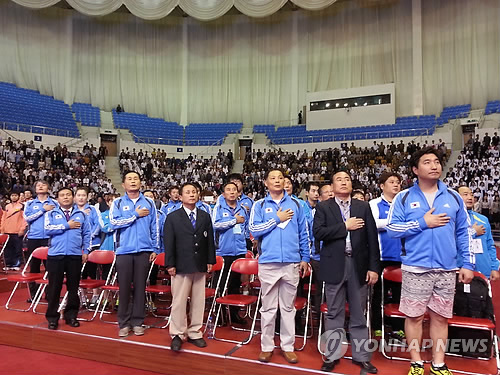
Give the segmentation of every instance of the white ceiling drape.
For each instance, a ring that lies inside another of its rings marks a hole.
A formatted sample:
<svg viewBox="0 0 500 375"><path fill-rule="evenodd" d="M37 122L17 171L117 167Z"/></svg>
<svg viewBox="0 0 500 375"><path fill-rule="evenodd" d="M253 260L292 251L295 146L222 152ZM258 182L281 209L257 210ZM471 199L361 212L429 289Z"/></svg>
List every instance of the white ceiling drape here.
<svg viewBox="0 0 500 375"><path fill-rule="evenodd" d="M101 16L109 14L115 11L123 5L125 5L131 13L140 18L148 20L155 20L163 18L172 12L174 8L178 6L191 17L204 21L210 21L219 18L228 12L233 6L247 16L259 18L266 17L276 12L285 5L288 0L67 0L67 3L80 13L91 16ZM336 0L290 0L297 6L307 10L318 10L323 9L333 4ZM61 0L11 0L19 4L26 7L38 9L53 6Z"/></svg>

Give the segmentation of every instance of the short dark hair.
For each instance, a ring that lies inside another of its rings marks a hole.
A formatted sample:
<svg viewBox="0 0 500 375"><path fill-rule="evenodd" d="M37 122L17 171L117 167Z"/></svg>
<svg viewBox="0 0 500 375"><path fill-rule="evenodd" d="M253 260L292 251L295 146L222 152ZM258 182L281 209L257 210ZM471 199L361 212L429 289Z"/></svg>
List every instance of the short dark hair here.
<svg viewBox="0 0 500 375"><path fill-rule="evenodd" d="M307 192L309 192L312 186L314 186L318 187L318 191L320 187L320 184L318 182L314 181L310 181L306 183L304 187Z"/></svg>
<svg viewBox="0 0 500 375"><path fill-rule="evenodd" d="M232 173L227 176L227 180L228 182L232 180L239 180L243 185L243 181L244 182L241 174L237 173Z"/></svg>
<svg viewBox="0 0 500 375"><path fill-rule="evenodd" d="M321 185L320 184L319 190L321 194L321 191L324 187L329 186L331 186L331 184L325 183Z"/></svg>
<svg viewBox="0 0 500 375"><path fill-rule="evenodd" d="M410 168L414 168L412 167L418 168L418 164L421 157L428 154L434 154L439 160L442 165L443 160L443 156L441 152L438 150L434 148L429 146L421 149L413 153L410 159Z"/></svg>
<svg viewBox="0 0 500 375"><path fill-rule="evenodd" d="M201 185L197 182L191 182L191 186L192 184L201 194L202 189Z"/></svg>
<svg viewBox="0 0 500 375"><path fill-rule="evenodd" d="M79 191L80 190L84 190L88 196L89 192L89 188L84 186L78 186L75 191L75 193Z"/></svg>
<svg viewBox="0 0 500 375"><path fill-rule="evenodd" d="M352 181L352 178L348 170L344 168L342 168L332 173L331 178L331 180L332 184L334 180L334 176L339 173L343 172L347 174Z"/></svg>
<svg viewBox="0 0 500 375"><path fill-rule="evenodd" d="M170 193L171 191L175 189L180 190L179 187L180 186L175 185L173 185L169 187L168 192Z"/></svg>
<svg viewBox="0 0 500 375"><path fill-rule="evenodd" d="M179 189L181 196L183 192L183 189L187 186L191 186L195 188L196 189L198 189L196 185L194 184L196 183L190 182L186 182L182 184Z"/></svg>
<svg viewBox="0 0 500 375"><path fill-rule="evenodd" d="M359 189L356 189L352 191L351 196L353 196L357 194L359 194L363 195L364 198L365 192L363 190Z"/></svg>
<svg viewBox="0 0 500 375"><path fill-rule="evenodd" d="M379 185L385 184L386 181L391 177L396 177L401 183L401 177L398 173L394 172L383 172L380 176L378 181Z"/></svg>
<svg viewBox="0 0 500 375"><path fill-rule="evenodd" d="M237 191L238 189L237 185L233 182L229 181L230 182L226 182L223 186L223 190L225 190L225 189L228 185L232 185L236 187Z"/></svg>
<svg viewBox="0 0 500 375"><path fill-rule="evenodd" d="M63 190L67 190L70 191L72 196L74 197L74 191L69 187L63 187L59 189L56 194L56 197L59 197L60 192L65 191Z"/></svg>
<svg viewBox="0 0 500 375"><path fill-rule="evenodd" d="M132 173L136 174L139 178L140 181L141 179L141 177L139 173L135 171L131 170L129 170L124 173L122 178L122 182L126 182L125 181L127 175Z"/></svg>
<svg viewBox="0 0 500 375"><path fill-rule="evenodd" d="M274 171L278 171L282 173L283 176L285 176L283 171L281 169L277 168L272 168L268 170L264 173L264 177L263 175L264 180L268 180L267 179L270 173Z"/></svg>
<svg viewBox="0 0 500 375"><path fill-rule="evenodd" d="M148 192L153 193L151 194L155 195L155 191L154 191L150 189L147 189L143 191L143 195L144 194Z"/></svg>

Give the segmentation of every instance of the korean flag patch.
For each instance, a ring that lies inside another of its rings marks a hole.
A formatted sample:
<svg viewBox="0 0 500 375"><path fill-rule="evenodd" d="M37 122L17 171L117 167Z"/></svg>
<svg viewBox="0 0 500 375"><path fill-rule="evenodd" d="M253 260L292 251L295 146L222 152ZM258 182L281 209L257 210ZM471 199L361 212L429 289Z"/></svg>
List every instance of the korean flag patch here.
<svg viewBox="0 0 500 375"><path fill-rule="evenodd" d="M223 217L229 217L229 213L225 212L223 213Z"/></svg>
<svg viewBox="0 0 500 375"><path fill-rule="evenodd" d="M410 204L410 208L413 209L418 208L420 207L420 203L418 201L416 202L411 202Z"/></svg>
<svg viewBox="0 0 500 375"><path fill-rule="evenodd" d="M273 212L272 208L270 207L269 207L265 209L265 213L269 213Z"/></svg>
<svg viewBox="0 0 500 375"><path fill-rule="evenodd" d="M123 209L123 211L127 211L131 209L130 208L129 206L124 206Z"/></svg>
<svg viewBox="0 0 500 375"><path fill-rule="evenodd" d="M55 214L55 219L62 219L62 215L58 214L56 216Z"/></svg>

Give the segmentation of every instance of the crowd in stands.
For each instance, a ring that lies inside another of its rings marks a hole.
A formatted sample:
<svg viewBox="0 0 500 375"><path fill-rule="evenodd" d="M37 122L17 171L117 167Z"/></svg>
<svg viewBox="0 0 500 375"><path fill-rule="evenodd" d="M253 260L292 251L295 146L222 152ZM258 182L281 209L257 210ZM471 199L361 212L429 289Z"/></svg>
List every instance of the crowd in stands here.
<svg viewBox="0 0 500 375"><path fill-rule="evenodd" d="M500 145L498 133L496 131L492 138L487 132L481 141L478 134L475 138L471 136L458 158L454 166L449 168L444 181L450 187L457 188L462 185L466 185L472 190L475 200L475 211L487 216L495 227L500 226L500 196L499 192L500 174Z"/></svg>
<svg viewBox="0 0 500 375"><path fill-rule="evenodd" d="M330 148L326 150L316 150L310 154L306 151L288 152L279 149L265 150L254 150L246 155L244 166L244 174L247 188L246 192L255 199L263 197L266 190L263 181L264 172L270 168L280 168L290 177L294 185L294 191L300 192L307 181L329 182L332 172L341 168L348 169L353 180L353 187L364 191L367 195L366 199L371 199L380 195L380 189L377 183L378 177L385 171L396 171L402 176L402 189L414 184L409 166L409 157L416 151L429 146L440 150L447 160L449 156L449 150L441 139L436 143L433 139L430 144L425 143L422 145L413 141L405 145L402 140L398 143L392 141L388 144L374 141L372 147L356 147L353 141L349 146L347 143L340 148Z"/></svg>
<svg viewBox="0 0 500 375"><path fill-rule="evenodd" d="M126 148L119 154L120 169L122 173L126 171L135 171L143 175L145 187L156 191L159 197L165 197L169 187L176 185L180 185L188 181L198 181L204 191L209 191L220 195L226 176L230 173L233 162L233 155L230 150L226 153L219 150L218 154L209 158L199 158L190 154L186 159L181 159L173 157L168 157L165 151L153 149L150 153Z"/></svg>
<svg viewBox="0 0 500 375"><path fill-rule="evenodd" d="M98 193L110 193L115 191L110 180L106 178L106 172L105 159L106 151L105 147L97 148L87 143L79 152L70 152L65 145L59 144L53 148L42 146L37 148L32 140L30 143L9 138L5 140L0 140L0 193L4 196L14 191L21 193L32 189L36 180L45 180L51 184L51 194L57 191L64 186L74 187L82 185L88 186L92 194L91 200L96 202Z"/></svg>

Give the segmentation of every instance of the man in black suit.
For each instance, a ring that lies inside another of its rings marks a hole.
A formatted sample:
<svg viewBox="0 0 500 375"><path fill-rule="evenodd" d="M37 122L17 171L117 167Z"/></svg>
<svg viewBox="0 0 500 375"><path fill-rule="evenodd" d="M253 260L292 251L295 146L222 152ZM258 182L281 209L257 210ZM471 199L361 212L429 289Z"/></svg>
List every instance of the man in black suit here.
<svg viewBox="0 0 500 375"><path fill-rule="evenodd" d="M351 178L348 173L341 171L332 175L332 186L335 198L317 204L313 228L315 239L324 242L321 251L319 279L325 282L325 292L328 309L325 321L325 331L337 331L344 327L346 294L350 312L349 329L352 346L353 363L358 365L367 373L377 373L377 369L370 363L370 353L366 351L365 341L369 339L364 312L366 308L367 285L372 285L376 283L380 269L380 255L377 229L368 203L351 198L352 186ZM326 353L333 355L328 356L321 369L325 371L332 371L339 359L338 353Z"/></svg>
<svg viewBox="0 0 500 375"><path fill-rule="evenodd" d="M180 189L182 208L172 212L167 217L164 228L165 262L167 270L171 277L173 299L169 328L172 339L171 350L179 351L184 339L198 347L205 347L206 343L201 332L205 302L205 286L206 272L210 272L216 260L213 229L210 215L204 211L195 207L199 197L196 186L190 183L185 183ZM188 326L186 311L187 298L190 297L190 321Z"/></svg>

